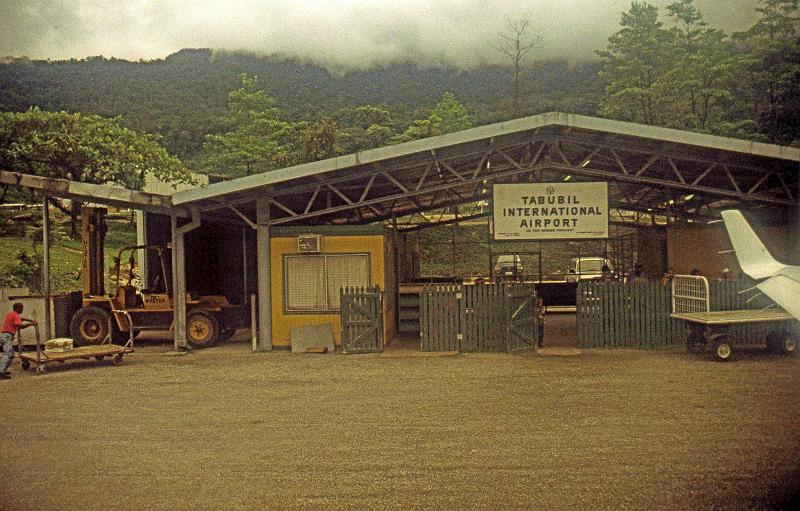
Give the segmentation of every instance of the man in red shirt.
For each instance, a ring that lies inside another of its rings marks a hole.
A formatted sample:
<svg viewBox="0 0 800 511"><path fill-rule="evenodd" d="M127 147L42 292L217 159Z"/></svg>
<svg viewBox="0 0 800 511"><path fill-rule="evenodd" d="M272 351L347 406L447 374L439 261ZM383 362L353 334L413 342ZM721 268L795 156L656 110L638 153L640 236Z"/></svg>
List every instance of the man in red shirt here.
<svg viewBox="0 0 800 511"><path fill-rule="evenodd" d="M2 348L3 354L0 360L0 379L7 379L11 378L10 374L7 370L14 356L12 341L19 330L39 324L36 321L20 317L24 307L22 303L17 302L13 304L13 310L5 316L1 333L0 334L0 345Z"/></svg>

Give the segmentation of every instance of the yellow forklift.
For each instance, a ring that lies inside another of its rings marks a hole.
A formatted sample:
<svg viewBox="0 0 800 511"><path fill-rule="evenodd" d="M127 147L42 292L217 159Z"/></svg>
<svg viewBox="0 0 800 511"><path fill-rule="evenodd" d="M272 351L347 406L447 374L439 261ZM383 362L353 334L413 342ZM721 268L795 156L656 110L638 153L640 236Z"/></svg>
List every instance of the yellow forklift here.
<svg viewBox="0 0 800 511"><path fill-rule="evenodd" d="M75 346L102 344L108 340L116 344L124 344L142 331L172 330L174 317L171 273L169 269L170 247L163 245L147 245L123 247L114 259L114 274L117 290L112 294L105 294L104 256L103 248L106 229L104 208L84 207L82 211L82 235L83 249L82 272L82 307L73 315L70 325L70 332ZM225 296L217 295L198 296L187 292L187 341L193 347L202 348L209 347L229 339L238 328L247 324L246 307L231 304ZM139 291L132 283L137 280L135 254L138 249L156 253L160 262L159 268L148 288ZM123 277L122 260L129 251L127 277Z"/></svg>

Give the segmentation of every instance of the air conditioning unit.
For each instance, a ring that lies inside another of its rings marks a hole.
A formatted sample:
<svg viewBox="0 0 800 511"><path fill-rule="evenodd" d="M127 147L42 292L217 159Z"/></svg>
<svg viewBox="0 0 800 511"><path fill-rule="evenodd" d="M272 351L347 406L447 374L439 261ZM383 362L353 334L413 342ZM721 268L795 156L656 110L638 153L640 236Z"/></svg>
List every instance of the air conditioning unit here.
<svg viewBox="0 0 800 511"><path fill-rule="evenodd" d="M298 237L298 252L303 253L319 253L321 250L321 235L302 235Z"/></svg>

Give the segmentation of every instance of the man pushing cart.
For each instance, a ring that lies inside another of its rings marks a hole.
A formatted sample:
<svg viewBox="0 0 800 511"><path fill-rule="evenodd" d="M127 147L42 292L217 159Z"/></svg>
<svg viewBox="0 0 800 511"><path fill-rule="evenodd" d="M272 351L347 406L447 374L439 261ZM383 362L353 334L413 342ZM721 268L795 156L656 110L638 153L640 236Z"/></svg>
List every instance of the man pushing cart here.
<svg viewBox="0 0 800 511"><path fill-rule="evenodd" d="M0 379L10 379L11 375L8 369L14 356L13 347L13 341L19 330L38 325L37 321L20 317L24 310L24 304L17 302L12 305L12 311L5 316L2 329L2 333L0 333L0 344L2 347L3 354L0 360Z"/></svg>

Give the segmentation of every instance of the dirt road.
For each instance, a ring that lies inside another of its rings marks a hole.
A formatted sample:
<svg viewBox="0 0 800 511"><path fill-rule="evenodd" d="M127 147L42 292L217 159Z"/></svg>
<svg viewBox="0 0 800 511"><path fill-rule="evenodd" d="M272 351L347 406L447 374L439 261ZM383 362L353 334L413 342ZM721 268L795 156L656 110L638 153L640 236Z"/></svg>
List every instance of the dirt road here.
<svg viewBox="0 0 800 511"><path fill-rule="evenodd" d="M699 360L677 351L591 351L576 357L488 354L439 357L296 355L284 352L250 354L246 344L231 344L182 356L168 355L169 345L141 347L119 367L85 362L50 370L44 375L21 374L15 361L14 379L1 382L3 441L0 469L0 508L5 510L222 509L598 509L777 508L791 504L800 486L800 360L757 354L724 364Z"/></svg>

